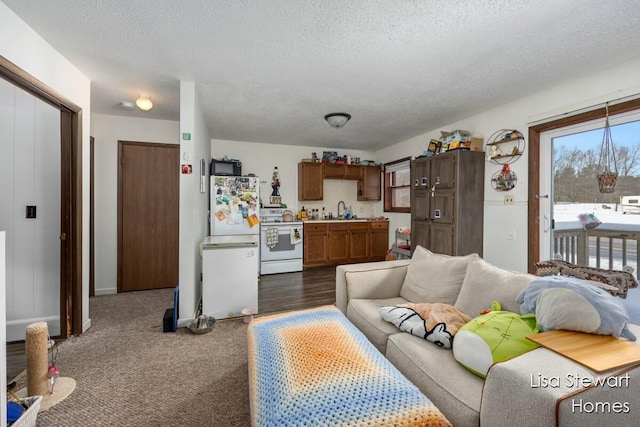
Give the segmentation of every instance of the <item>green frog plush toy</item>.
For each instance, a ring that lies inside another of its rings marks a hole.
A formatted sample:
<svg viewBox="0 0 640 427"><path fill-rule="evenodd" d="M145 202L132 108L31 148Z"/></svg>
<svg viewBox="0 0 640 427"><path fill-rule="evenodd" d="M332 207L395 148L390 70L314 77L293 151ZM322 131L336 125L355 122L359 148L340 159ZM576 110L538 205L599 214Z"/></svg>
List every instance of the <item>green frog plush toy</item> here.
<svg viewBox="0 0 640 427"><path fill-rule="evenodd" d="M499 302L494 301L491 310L475 318L460 328L453 342L453 350L454 358L463 366L480 377L485 378L490 367L495 363L507 360L537 348L539 345L526 338L527 335L538 333L539 331L534 314L521 315L514 312L502 311Z"/></svg>

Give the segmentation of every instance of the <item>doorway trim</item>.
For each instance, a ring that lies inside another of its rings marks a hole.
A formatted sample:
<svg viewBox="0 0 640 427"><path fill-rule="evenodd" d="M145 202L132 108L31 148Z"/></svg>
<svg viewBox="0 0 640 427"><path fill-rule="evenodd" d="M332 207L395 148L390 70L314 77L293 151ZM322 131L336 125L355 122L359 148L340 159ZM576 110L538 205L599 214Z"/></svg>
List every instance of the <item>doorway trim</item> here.
<svg viewBox="0 0 640 427"><path fill-rule="evenodd" d="M61 220L60 239L61 243L60 260L60 333L62 339L82 333L82 109L76 104L0 55L0 76L14 85L59 110L61 123L61 197L60 203L61 211Z"/></svg>
<svg viewBox="0 0 640 427"><path fill-rule="evenodd" d="M535 263L539 262L540 250L540 217L539 213L540 179L540 133L597 119L604 119L606 114L605 105L596 109L533 126L529 128L528 171L528 178L529 182L528 193L528 257L527 268L529 273L535 273ZM634 99L609 106L609 114L614 115L640 109L640 99Z"/></svg>

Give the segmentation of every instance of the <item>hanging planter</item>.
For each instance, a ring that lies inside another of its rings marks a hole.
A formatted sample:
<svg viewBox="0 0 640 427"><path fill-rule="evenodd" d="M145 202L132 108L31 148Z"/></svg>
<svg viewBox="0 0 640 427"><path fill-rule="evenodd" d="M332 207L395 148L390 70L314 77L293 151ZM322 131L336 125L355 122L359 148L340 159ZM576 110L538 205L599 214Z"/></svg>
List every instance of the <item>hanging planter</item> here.
<svg viewBox="0 0 640 427"><path fill-rule="evenodd" d="M606 105L606 117L603 138L600 151L597 178L600 193L611 193L615 191L615 186L617 181L618 175L615 156L615 152L611 134L609 119L608 102Z"/></svg>

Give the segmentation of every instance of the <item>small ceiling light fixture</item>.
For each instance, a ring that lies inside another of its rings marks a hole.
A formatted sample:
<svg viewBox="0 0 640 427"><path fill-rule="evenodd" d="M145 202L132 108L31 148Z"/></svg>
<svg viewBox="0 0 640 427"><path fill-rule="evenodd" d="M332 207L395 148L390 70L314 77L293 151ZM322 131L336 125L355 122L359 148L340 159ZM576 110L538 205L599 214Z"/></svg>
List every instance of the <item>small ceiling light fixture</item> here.
<svg viewBox="0 0 640 427"><path fill-rule="evenodd" d="M143 111L148 111L152 109L153 108L153 104L147 95L140 95L140 97L136 100L136 104L139 109Z"/></svg>
<svg viewBox="0 0 640 427"><path fill-rule="evenodd" d="M343 127L350 119L352 115L345 113L331 113L324 116L325 119L332 127L337 128Z"/></svg>

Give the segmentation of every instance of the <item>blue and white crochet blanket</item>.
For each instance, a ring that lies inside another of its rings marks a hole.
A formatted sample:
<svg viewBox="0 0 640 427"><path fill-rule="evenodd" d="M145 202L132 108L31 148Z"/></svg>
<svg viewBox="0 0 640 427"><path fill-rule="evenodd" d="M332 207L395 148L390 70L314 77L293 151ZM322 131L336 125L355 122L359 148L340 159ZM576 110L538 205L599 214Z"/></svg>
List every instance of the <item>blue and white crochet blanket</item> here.
<svg viewBox="0 0 640 427"><path fill-rule="evenodd" d="M250 323L248 333L250 400L252 426L394 426L447 426L451 425L438 408L395 368L339 310L332 305L319 308L258 318Z"/></svg>

